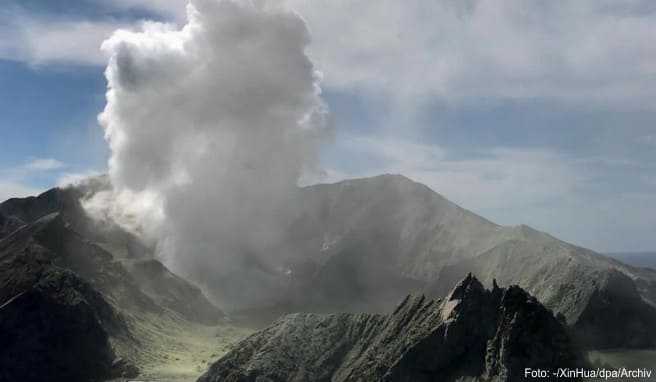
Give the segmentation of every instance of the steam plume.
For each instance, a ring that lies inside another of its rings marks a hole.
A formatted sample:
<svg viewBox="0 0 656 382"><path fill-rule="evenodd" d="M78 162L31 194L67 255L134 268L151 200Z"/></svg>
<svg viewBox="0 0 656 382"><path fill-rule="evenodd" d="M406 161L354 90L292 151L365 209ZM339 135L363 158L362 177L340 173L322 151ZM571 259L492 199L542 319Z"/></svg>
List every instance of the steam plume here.
<svg viewBox="0 0 656 382"><path fill-rule="evenodd" d="M140 32L118 31L101 47L111 57L106 72L108 87L106 108L99 117L111 149L109 172L113 187L114 217L124 220L130 218L158 243L159 253L173 269L211 287L217 300L232 306L245 305L267 297L265 292L276 282L274 252L300 173L315 166L317 147L326 126L327 111L320 97L319 76L304 51L310 39L305 23L296 14L263 2L223 0L190 0L187 9L188 23L181 29L161 23L147 23Z"/></svg>

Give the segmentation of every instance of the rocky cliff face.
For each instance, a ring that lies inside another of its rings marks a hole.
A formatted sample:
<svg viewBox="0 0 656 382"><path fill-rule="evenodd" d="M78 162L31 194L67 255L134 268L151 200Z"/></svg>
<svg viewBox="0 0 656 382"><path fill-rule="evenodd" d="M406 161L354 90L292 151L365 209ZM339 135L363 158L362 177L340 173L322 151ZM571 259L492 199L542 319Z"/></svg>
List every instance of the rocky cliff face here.
<svg viewBox="0 0 656 382"><path fill-rule="evenodd" d="M116 367L115 355L110 345L107 327L114 332L126 330L125 324L120 317L98 292L72 272L59 269L52 268L47 270L33 286L9 300L0 307L0 381L17 381L34 382L47 380L68 381L102 381L113 375L131 374L129 369Z"/></svg>
<svg viewBox="0 0 656 382"><path fill-rule="evenodd" d="M235 349L212 365L198 382L287 381L514 381L523 379L525 367L552 369L559 367L573 367L582 365L582 358L569 337L565 328L545 307L519 287L485 289L479 281L470 275L466 278L442 301L427 299L423 297L407 297L391 315L363 314L295 314L287 316L238 344Z"/></svg>

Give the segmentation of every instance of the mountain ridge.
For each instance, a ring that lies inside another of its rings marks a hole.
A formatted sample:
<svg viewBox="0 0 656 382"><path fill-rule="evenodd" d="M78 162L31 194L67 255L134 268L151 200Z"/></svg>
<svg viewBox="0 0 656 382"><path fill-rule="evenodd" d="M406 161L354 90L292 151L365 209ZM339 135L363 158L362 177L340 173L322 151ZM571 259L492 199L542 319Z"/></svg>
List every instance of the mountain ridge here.
<svg viewBox="0 0 656 382"><path fill-rule="evenodd" d="M78 200L85 190L69 188L50 190L36 197L9 200L0 204L0 221L16 222L11 232L7 232L8 225L2 225L5 230L0 232L0 341L3 345L0 381L41 381L45 378L85 382L105 380L111 377L137 377L142 365L160 361L167 349L159 348L154 356L145 346L161 346L157 341L164 336L178 346L184 342L167 334L167 330L187 328L192 330L203 325L216 325L224 319L223 313L206 299L199 288L170 272L164 265L153 259L142 259L144 249L135 236L116 227L100 227L86 216ZM117 252L129 258L121 258L109 248L125 248Z"/></svg>
<svg viewBox="0 0 656 382"><path fill-rule="evenodd" d="M656 272L624 264L617 260L563 241L525 225L507 227L498 225L449 201L426 186L399 175L383 175L371 178L352 179L332 184L309 186L302 189L296 220L289 231L295 235L285 240L290 244L284 250L297 255L288 262L292 264L312 263L303 267L316 270L295 277L300 289L304 290L314 285L316 280L336 280L357 286L356 290L364 290L366 295L351 298L370 302L368 306L349 306L342 303L340 295L330 296L330 288L312 292L324 299L336 299L335 303L346 307L347 311L362 310L376 311L401 299L404 293L424 292L434 297L443 297L454 282L472 272L489 288L495 278L502 285L518 284L556 312L564 315L570 325L577 325L583 311L591 308L586 306L597 289L604 294L611 285L600 282L618 272L633 284L641 299L634 299L632 290L624 289L619 293L609 293L617 298L631 300L637 306L627 307L627 311L645 311L649 317L653 316L656 303ZM649 346L656 346L656 329L644 319L639 325L644 330L634 335L649 338ZM607 341L603 347L625 346L616 339ZM398 284L397 293L384 296L379 290L393 289Z"/></svg>
<svg viewBox="0 0 656 382"><path fill-rule="evenodd" d="M566 330L547 309L519 287L484 289L482 284L469 274L450 293L444 300L432 300L422 296L407 296L390 315L370 314L336 314L322 315L298 313L283 317L270 326L240 342L233 350L214 363L204 375L199 378L198 382L241 382L257 380L278 381L331 381L336 382L359 381L511 381L523 379L525 368L554 369L558 367L579 367L584 365L583 357L569 337Z"/></svg>
<svg viewBox="0 0 656 382"><path fill-rule="evenodd" d="M656 329L650 321L656 316L656 271L627 265L587 249L570 244L524 225L509 227L500 226L451 202L428 187L400 175L383 175L375 177L349 180L300 188L286 235L270 255L281 264L276 269L282 288L271 302L271 315L268 319L263 310L252 310L247 314L263 318L263 323L273 319L281 312L309 311L313 312L344 311L389 312L407 293L425 293L434 298L444 297L454 282L472 272L489 288L495 279L502 286L518 284L580 331L609 338L582 339L594 348L656 346ZM137 269L152 279L145 284L135 285L135 290L151 291L147 300L166 305L168 300L188 300L193 288L171 294L166 291L153 295L153 287L163 280L175 283L177 279L158 267L149 267L147 251L135 236L115 226L97 228L85 216L79 201L99 185L107 187L106 180L91 180L92 185L62 190L51 190L35 198L13 199L0 205L0 215L6 221L34 218L39 207L45 213L59 210L59 229L80 231L90 243L80 242L101 258L111 256L106 249L116 250L131 258L116 266L128 273ZM622 315L629 313L636 317L625 339L609 335L603 330L605 323L597 321L589 312L605 312L621 327L629 327L629 320L622 320ZM199 301L192 316L202 320L204 299ZM608 298L618 304L619 311L607 303ZM9 239L0 237L0 248ZM185 305L174 302L168 307Z"/></svg>

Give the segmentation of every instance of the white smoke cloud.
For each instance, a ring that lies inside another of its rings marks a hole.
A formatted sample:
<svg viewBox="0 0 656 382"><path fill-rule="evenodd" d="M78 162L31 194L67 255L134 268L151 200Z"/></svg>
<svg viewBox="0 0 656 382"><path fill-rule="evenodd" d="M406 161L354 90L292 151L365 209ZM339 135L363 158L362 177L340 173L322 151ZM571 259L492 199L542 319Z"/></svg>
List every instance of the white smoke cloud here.
<svg viewBox="0 0 656 382"><path fill-rule="evenodd" d="M87 183L90 179L101 176L102 174L101 172L94 170L89 170L81 172L68 172L62 173L56 181L57 187L64 188L75 186L79 186Z"/></svg>
<svg viewBox="0 0 656 382"><path fill-rule="evenodd" d="M296 14L263 2L223 0L190 0L187 9L188 22L181 30L163 23L146 23L141 32L117 31L101 48L111 57L106 72L108 87L106 108L99 117L111 149L109 172L114 191L87 202L87 207L97 216L103 211L119 221L139 221L147 236L159 238L159 253L174 270L194 278L212 289L216 298L227 304L244 305L266 297L264 291L276 283L275 245L282 232L287 209L302 172L315 167L317 147L327 128L327 111L320 97L319 74L305 53L310 37L304 21ZM110 199L114 207L103 208Z"/></svg>

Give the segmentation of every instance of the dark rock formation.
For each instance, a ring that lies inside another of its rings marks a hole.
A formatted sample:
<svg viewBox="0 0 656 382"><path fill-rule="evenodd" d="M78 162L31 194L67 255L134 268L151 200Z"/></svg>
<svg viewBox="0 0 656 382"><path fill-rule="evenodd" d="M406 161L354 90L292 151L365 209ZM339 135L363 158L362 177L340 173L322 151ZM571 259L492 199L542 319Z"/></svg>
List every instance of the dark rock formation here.
<svg viewBox="0 0 656 382"><path fill-rule="evenodd" d="M101 381L111 376L114 356L105 327L117 327L121 325L109 304L87 283L69 271L51 269L44 273L35 285L11 299L0 307L0 381L21 381L25 382L50 380L55 381Z"/></svg>
<svg viewBox="0 0 656 382"><path fill-rule="evenodd" d="M501 289L485 290L480 282L470 275L455 288L443 302L419 297L407 297L391 315L363 314L293 314L280 319L271 326L242 341L232 351L212 365L198 382L285 381L506 381L522 381L525 367L549 369L580 366L583 362L581 354L576 350L563 325L539 302L517 286Z"/></svg>

